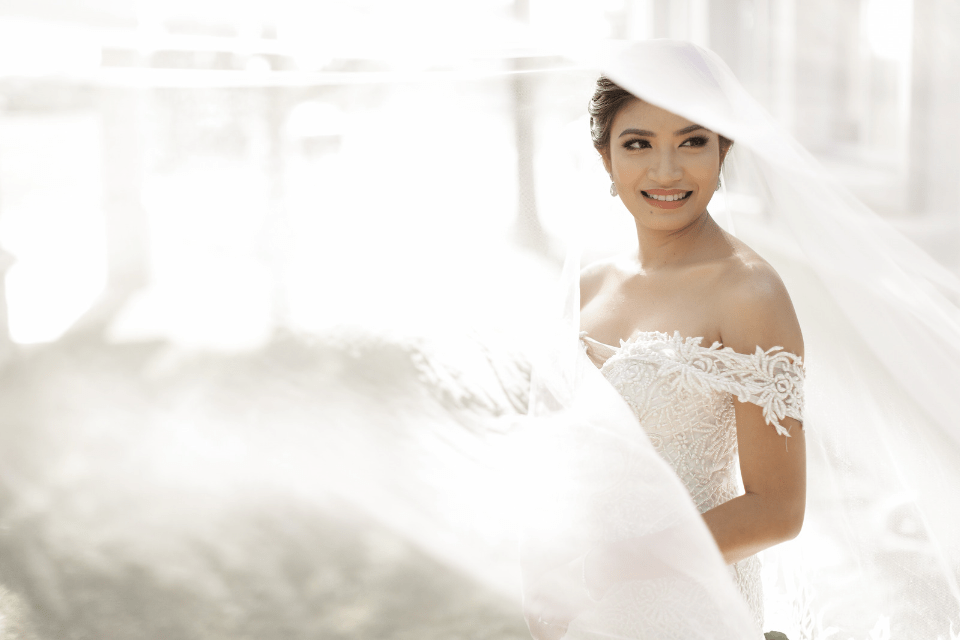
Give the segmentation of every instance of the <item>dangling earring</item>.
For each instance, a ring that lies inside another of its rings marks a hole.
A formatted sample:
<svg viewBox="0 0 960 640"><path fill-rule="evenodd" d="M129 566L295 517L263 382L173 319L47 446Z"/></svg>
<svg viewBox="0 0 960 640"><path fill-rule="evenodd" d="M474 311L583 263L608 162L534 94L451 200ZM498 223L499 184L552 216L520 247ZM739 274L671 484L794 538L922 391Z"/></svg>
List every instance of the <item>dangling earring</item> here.
<svg viewBox="0 0 960 640"><path fill-rule="evenodd" d="M718 180L717 185L715 191L719 191L721 188L722 184L720 176L718 176Z"/></svg>
<svg viewBox="0 0 960 640"><path fill-rule="evenodd" d="M616 197L618 194L617 188L614 182L611 182L610 188L609 191L611 196Z"/></svg>

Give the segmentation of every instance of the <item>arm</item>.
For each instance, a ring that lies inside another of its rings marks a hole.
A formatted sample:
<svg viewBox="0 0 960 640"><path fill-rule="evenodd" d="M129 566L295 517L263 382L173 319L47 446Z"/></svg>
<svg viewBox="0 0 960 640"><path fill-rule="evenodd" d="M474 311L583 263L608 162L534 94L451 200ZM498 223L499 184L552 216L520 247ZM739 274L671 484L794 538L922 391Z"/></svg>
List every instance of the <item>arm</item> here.
<svg viewBox="0 0 960 640"><path fill-rule="evenodd" d="M782 422L790 431L789 445L785 446L785 438L764 422L759 407L737 403L737 422L741 472L743 477L745 494L707 511L703 517L727 563L732 564L779 543L794 538L800 531L803 521L805 505L805 455L803 431L795 420L787 418Z"/></svg>
<svg viewBox="0 0 960 640"><path fill-rule="evenodd" d="M745 494L704 513L703 517L727 563L734 563L778 543L794 538L802 528L805 506L806 478L805 442L801 423L786 417L781 423L790 433L789 439L777 434L774 427L766 423L759 406L735 401L738 449ZM723 345L742 353L752 353L758 345L765 350L777 345L796 355L803 356L803 341L796 315L786 290L776 273L766 264L754 269L723 295L726 302L721 331Z"/></svg>

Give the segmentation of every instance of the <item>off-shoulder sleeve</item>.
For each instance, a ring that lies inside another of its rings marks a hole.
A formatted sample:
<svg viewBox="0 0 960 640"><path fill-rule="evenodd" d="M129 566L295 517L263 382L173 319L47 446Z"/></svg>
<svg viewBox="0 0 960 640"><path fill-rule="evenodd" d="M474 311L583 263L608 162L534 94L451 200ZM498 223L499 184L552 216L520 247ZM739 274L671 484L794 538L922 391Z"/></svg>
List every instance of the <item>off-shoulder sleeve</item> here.
<svg viewBox="0 0 960 640"><path fill-rule="evenodd" d="M664 388L673 390L692 389L728 392L742 402L749 402L760 407L767 424L775 427L778 434L789 437L789 432L781 423L787 417L803 422L804 390L804 369L803 358L775 346L765 351L758 346L753 354L738 352L717 342L709 347L701 346L702 338L684 338L676 331L673 336L658 332L649 332L634 340L622 342L619 350L608 347L617 356L610 355L608 364L613 363L613 369L630 367L634 361L646 362L657 365L657 375L664 378ZM587 347L594 346L588 341Z"/></svg>
<svg viewBox="0 0 960 640"><path fill-rule="evenodd" d="M766 423L775 427L778 433L789 437L789 432L780 424L786 416L803 422L804 388L804 371L802 358L778 347L764 351L758 346L753 354L742 354L727 348L711 351L717 361L711 376L719 387L733 394L741 402L747 402L760 406Z"/></svg>

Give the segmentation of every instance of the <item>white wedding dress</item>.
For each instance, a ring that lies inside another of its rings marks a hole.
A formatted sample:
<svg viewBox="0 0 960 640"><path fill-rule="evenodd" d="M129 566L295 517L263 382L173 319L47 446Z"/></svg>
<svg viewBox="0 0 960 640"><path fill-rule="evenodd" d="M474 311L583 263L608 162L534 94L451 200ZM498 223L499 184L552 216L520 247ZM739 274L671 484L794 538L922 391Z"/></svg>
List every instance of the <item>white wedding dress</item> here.
<svg viewBox="0 0 960 640"><path fill-rule="evenodd" d="M809 364L779 349L747 354L675 334L643 333L615 347L598 343L579 333L580 250L608 256L593 245L594 213L572 215L567 256L554 308L528 339L531 368L530 403L518 460L519 514L523 539L524 597L563 589L567 572L546 573L553 567L566 567L602 545L621 543L639 552L623 562L647 577L617 585L571 621L564 640L728 639L759 638L764 607L758 558L726 566L700 514L742 493L738 476L735 399L760 406L771 429L783 434L785 417L803 421L807 456L807 507L804 530L795 542L773 549L768 591L777 601L777 626L792 638L956 638L960 623L960 513L953 488L960 485L960 432L957 428L960 370L960 282L848 194L743 88L718 56L684 41L605 42L570 53L569 58L598 69L634 95L736 141L724 166L722 210L736 235L763 254L783 277L801 322ZM548 621L530 629L536 639L556 637Z"/></svg>
<svg viewBox="0 0 960 640"><path fill-rule="evenodd" d="M801 358L777 348L746 355L718 345L701 346L702 339L647 331L615 347L592 340L585 332L580 335L587 356L625 400L658 453L669 463L689 492L700 514L743 493L738 475L736 425L733 398L761 406L766 421L781 434L789 435L780 422L785 416L802 420L804 371ZM651 593L650 585L636 584L615 591L611 602L598 605L607 620L615 621L615 627L604 630L619 637L644 638L668 638L679 628L671 618L684 609L670 607L669 598L684 598L682 590L670 595L670 583L662 583ZM763 626L763 599L759 557L752 556L729 567L735 580L759 628ZM622 497L615 491L607 493L605 503L614 504ZM630 487L620 488L627 503ZM614 516L610 527L616 527Z"/></svg>

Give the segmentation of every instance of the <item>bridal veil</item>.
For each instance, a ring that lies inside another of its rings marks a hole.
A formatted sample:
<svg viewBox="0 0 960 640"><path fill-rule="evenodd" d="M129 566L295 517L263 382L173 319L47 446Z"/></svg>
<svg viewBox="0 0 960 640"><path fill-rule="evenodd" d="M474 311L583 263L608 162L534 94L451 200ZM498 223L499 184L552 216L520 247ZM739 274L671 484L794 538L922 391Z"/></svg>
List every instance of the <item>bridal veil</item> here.
<svg viewBox="0 0 960 640"><path fill-rule="evenodd" d="M798 312L806 343L805 429L808 449L808 508L800 537L763 553L767 627L788 632L789 638L956 638L960 630L960 502L954 494L960 483L960 331L960 282L858 201L813 159L743 88L719 56L689 43L655 39L637 43L615 42L571 52L570 57L594 67L639 97L736 141L723 169L723 188L709 208L714 217L772 263L784 279ZM682 598L660 602L677 638L741 638L757 636L710 536L673 471L660 461L621 399L583 355L578 340L578 247L571 241L562 281L563 301L554 330L544 332L534 367L526 462L525 535L528 565L542 556L571 559L590 550L598 519L617 519L622 539L637 539L670 566L668 572L651 580L680 581ZM605 616L603 602L573 621L568 637L633 637ZM598 512L599 497L632 468L634 491L615 514ZM590 220L574 222L571 238L581 237Z"/></svg>

